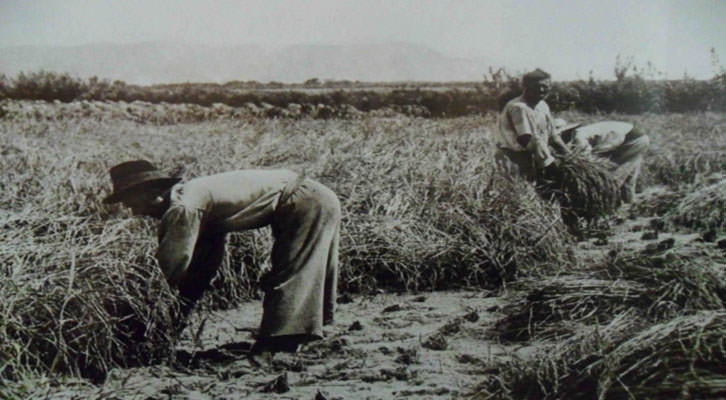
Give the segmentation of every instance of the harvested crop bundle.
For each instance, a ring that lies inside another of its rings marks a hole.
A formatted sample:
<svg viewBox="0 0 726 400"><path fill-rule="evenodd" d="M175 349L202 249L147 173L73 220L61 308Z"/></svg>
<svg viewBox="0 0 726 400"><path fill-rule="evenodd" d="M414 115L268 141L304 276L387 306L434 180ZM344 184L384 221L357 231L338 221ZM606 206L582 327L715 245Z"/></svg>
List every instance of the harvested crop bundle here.
<svg viewBox="0 0 726 400"><path fill-rule="evenodd" d="M621 314L605 326L593 328L562 343L548 346L528 358L516 358L503 364L499 374L482 383L477 399L497 398L506 399L534 398L541 399L655 399L674 398L724 398L726 394L726 382L723 377L726 357L726 311L702 311L639 330L644 322L628 314Z"/></svg>
<svg viewBox="0 0 726 400"><path fill-rule="evenodd" d="M720 309L726 305L726 274L721 266L725 261L723 255L708 249L688 249L675 248L652 253L636 251L631 251L624 253L615 253L601 266L596 266L593 275L599 279L628 280L641 285L647 289L637 304L644 314L652 318L668 318L697 310L705 309L709 310Z"/></svg>
<svg viewBox="0 0 726 400"><path fill-rule="evenodd" d="M563 276L529 283L535 287L525 297L510 307L507 316L498 321L494 330L502 340L526 340L536 336L540 339L552 338L564 334L572 334L578 326L596 323L606 323L616 316L641 302L647 288L635 282L623 280L603 280L574 276Z"/></svg>
<svg viewBox="0 0 726 400"><path fill-rule="evenodd" d="M560 342L544 345L534 352L519 356L515 356L510 360L502 361L497 364L498 373L490 375L488 379L481 383L476 394L471 397L478 400L493 399L504 399L508 400L523 399L576 399L589 400L597 398L598 381L603 367L601 363L603 357L636 332L643 326L643 321L632 313L627 312L615 315L608 324L585 327L570 338Z"/></svg>
<svg viewBox="0 0 726 400"><path fill-rule="evenodd" d="M11 378L23 369L46 371L67 371L93 379L102 379L109 370L118 365L127 366L144 364L158 360L168 355L179 331L178 308L175 299L161 277L142 267L115 270L106 266L88 266L69 271L59 271L49 275L29 274L11 279L3 278L0 285L7 297L0 304L3 320L0 324L3 340L0 346L0 356L5 360L0 376Z"/></svg>
<svg viewBox="0 0 726 400"><path fill-rule="evenodd" d="M571 334L578 325L598 323L605 323L619 313L628 310L638 315L652 319L660 320L699 310L711 310L722 309L726 303L726 274L716 261L726 261L717 252L704 249L687 251L676 249L650 253L632 251L625 253L615 253L601 265L596 265L587 276L562 276L545 280L521 282L523 286L532 288L525 297L512 304L509 314L499 321L493 331L503 340L527 340L535 337L545 339L564 334Z"/></svg>
<svg viewBox="0 0 726 400"><path fill-rule="evenodd" d="M681 200L677 207L669 213L673 221L677 224L697 229L726 228L726 179L719 182L699 189L691 193Z"/></svg>
<svg viewBox="0 0 726 400"><path fill-rule="evenodd" d="M548 198L555 198L562 206L563 219L570 225L580 218L588 222L593 222L615 211L621 205L620 189L619 185L610 172L614 164L602 158L593 158L574 152L571 156L560 158L554 173L544 173L538 180L538 191Z"/></svg>
<svg viewBox="0 0 726 400"><path fill-rule="evenodd" d="M726 312L722 311L703 311L694 315L681 317L651 327L619 345L604 357L597 368L601 369L598 388L599 399L622 398L647 399L680 398L724 398L726 394L726 381L724 377L724 366L726 362Z"/></svg>
<svg viewBox="0 0 726 400"><path fill-rule="evenodd" d="M354 188L338 189L342 193L354 193L342 202L348 212L343 219L341 258L342 266L340 285L343 291L369 291L383 287L396 290L426 290L472 286L495 287L521 276L543 274L572 262L572 254L567 251L571 238L561 220L558 207L542 199L528 183L518 180L509 180L497 175L487 176L483 185L476 173L465 171L450 174L443 170L419 168L417 172L426 175L411 181L405 190L398 188L406 178L391 180L389 188L380 183L364 197L356 198ZM369 168L361 171L358 179L376 171ZM480 159L475 165L482 169L487 163L487 159Z"/></svg>
<svg viewBox="0 0 726 400"><path fill-rule="evenodd" d="M151 240L139 240L136 235L139 229L149 228L139 221L134 225L123 222L72 216L49 218L30 211L9 213L0 219L0 226L5 226L0 244L0 315L0 379L22 376L23 372L67 372L99 380L112 368L118 365L138 365L158 360L170 352L180 327L176 297L166 283L149 249Z"/></svg>

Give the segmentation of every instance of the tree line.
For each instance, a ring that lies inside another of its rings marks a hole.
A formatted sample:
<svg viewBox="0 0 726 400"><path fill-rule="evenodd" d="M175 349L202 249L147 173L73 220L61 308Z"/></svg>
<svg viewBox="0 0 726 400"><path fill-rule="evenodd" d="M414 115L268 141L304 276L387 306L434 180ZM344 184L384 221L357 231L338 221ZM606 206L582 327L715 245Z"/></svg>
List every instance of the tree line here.
<svg viewBox="0 0 726 400"><path fill-rule="evenodd" d="M343 105L365 112L387 108L424 107L432 117L452 117L484 113L499 110L506 100L521 93L520 79L503 69L490 69L480 82L425 83L413 82L375 84L346 81L334 81L322 82L315 78L297 84L246 82L236 81L223 84L209 83L187 83L141 86L92 77L84 80L65 73L44 71L20 73L13 79L0 74L0 99L36 100L68 102L86 100L189 104L208 106L219 103L234 107L240 107L251 104L259 106L269 105L285 108L291 104L339 107ZM609 113L613 112L629 114L704 111L726 111L726 72L723 68L709 80L697 80L685 76L679 80L649 79L641 72L626 65L615 68L615 79L605 80L587 79L554 83L547 101L554 111L577 110L589 113Z"/></svg>

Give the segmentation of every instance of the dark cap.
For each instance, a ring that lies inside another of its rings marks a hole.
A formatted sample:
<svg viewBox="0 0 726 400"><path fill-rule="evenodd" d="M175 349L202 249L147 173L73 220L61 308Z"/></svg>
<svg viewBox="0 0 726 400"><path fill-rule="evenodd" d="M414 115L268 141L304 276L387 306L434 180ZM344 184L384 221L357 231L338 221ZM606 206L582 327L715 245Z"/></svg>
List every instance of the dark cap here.
<svg viewBox="0 0 726 400"><path fill-rule="evenodd" d="M534 70L525 74L522 79L524 85L527 86L530 84L540 81L544 79L550 79L552 75L538 68Z"/></svg>

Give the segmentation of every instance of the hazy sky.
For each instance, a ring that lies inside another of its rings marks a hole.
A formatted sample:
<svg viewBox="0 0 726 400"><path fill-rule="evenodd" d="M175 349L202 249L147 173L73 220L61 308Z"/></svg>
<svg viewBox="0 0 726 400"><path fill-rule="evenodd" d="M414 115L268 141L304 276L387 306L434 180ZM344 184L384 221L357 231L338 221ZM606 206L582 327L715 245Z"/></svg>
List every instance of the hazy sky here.
<svg viewBox="0 0 726 400"><path fill-rule="evenodd" d="M241 44L279 45L294 44L338 44L405 41L424 45L449 56L481 59L495 66L504 66L515 72L539 66L552 72L555 79L587 78L591 70L597 78L611 78L617 55L643 68L649 62L669 78L679 78L685 73L697 78L710 78L715 73L709 49L714 48L726 65L726 1L627 0L611 1L566 0L502 1L474 0L354 0L244 1L214 0L0 0L0 47L23 45L75 45L100 42L124 43L161 40L225 46Z"/></svg>

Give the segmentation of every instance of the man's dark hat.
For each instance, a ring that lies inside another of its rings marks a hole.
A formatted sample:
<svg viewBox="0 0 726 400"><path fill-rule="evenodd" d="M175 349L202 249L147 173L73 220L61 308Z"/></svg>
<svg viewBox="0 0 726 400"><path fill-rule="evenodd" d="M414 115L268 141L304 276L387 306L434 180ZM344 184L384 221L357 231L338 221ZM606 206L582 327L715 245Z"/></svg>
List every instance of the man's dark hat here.
<svg viewBox="0 0 726 400"><path fill-rule="evenodd" d="M523 84L527 85L531 83L537 82L544 79L551 79L551 75L547 72L546 72L539 68L536 69L525 74L522 78Z"/></svg>
<svg viewBox="0 0 726 400"><path fill-rule="evenodd" d="M166 186L171 187L182 179L180 178L167 176L156 168L153 164L145 160L135 160L122 163L110 168L109 172L113 186L113 193L103 200L103 204L111 204L121 201L125 195L133 191L153 186Z"/></svg>

